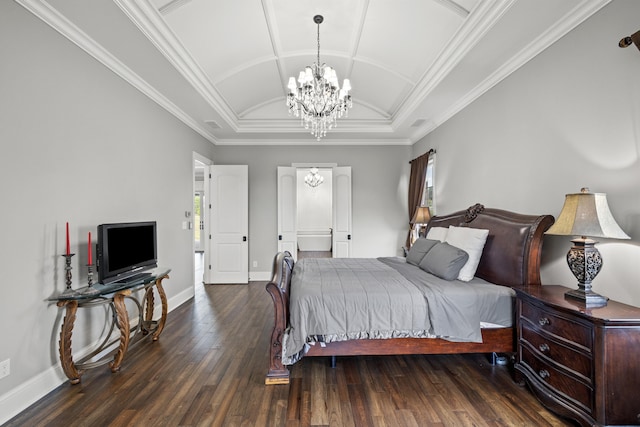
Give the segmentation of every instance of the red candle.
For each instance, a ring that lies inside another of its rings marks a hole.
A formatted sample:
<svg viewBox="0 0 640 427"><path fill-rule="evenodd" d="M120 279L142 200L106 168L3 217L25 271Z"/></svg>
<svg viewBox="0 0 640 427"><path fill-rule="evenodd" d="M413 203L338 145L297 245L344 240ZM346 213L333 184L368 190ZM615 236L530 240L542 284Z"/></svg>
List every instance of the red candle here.
<svg viewBox="0 0 640 427"><path fill-rule="evenodd" d="M90 265L94 264L92 262L92 251L91 236L91 232L89 232L88 235L88 264Z"/></svg>
<svg viewBox="0 0 640 427"><path fill-rule="evenodd" d="M69 224L67 221L66 226L66 255L70 255L70 249L69 230Z"/></svg>

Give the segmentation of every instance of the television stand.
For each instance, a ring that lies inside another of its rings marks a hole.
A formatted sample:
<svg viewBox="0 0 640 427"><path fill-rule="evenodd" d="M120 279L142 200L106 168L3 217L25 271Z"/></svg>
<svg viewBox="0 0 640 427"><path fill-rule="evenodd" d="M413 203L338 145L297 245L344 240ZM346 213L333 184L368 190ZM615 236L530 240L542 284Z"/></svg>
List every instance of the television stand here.
<svg viewBox="0 0 640 427"><path fill-rule="evenodd" d="M82 289L52 297L49 301L56 301L58 307L65 307L66 311L60 332L59 353L62 367L71 384L78 384L85 370L109 363L112 372L118 372L128 347L151 334L152 340L157 341L165 325L167 316L167 299L161 282L168 277L169 269L156 268L138 279L125 282L93 285L91 293ZM74 363L71 345L77 309L93 307L108 304L112 313L110 329L103 341L91 352ZM132 300L139 309L137 321L132 327L124 299ZM161 301L161 315L157 320L153 320L156 291ZM140 301L133 293L139 291L145 292ZM112 338L112 333L117 326L119 333L117 338Z"/></svg>

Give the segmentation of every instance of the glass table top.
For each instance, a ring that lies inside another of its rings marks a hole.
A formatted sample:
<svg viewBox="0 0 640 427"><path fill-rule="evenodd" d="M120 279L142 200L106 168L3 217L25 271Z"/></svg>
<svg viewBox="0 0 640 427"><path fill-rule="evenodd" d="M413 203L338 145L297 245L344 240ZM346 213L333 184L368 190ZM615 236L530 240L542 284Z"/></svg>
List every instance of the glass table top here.
<svg viewBox="0 0 640 427"><path fill-rule="evenodd" d="M114 282L106 284L96 283L91 286L87 286L79 288L67 290L48 299L51 301L77 300L90 299L109 295L119 291L143 287L153 282L162 277L167 276L171 269L158 267L153 269L141 272L131 277L126 278L121 281Z"/></svg>

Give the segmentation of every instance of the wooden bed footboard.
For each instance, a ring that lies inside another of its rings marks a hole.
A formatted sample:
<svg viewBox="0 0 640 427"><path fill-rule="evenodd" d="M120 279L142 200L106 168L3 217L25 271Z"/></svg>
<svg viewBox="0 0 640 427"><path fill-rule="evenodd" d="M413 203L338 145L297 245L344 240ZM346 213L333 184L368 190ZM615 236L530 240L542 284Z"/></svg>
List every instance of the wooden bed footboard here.
<svg viewBox="0 0 640 427"><path fill-rule="evenodd" d="M269 370L265 380L265 384L289 384L289 371L282 363L282 344L283 336L289 320L289 293L291 281L291 274L293 269L294 263L292 255L287 251L278 253L274 259L272 280L265 286L273 301L275 314L274 325L271 336L269 355Z"/></svg>
<svg viewBox="0 0 640 427"><path fill-rule="evenodd" d="M540 285L540 265L543 234L555 221L551 215L524 215L496 209L486 209L479 203L466 210L443 216L434 216L429 223L429 228L455 226L489 229L489 233L476 275L495 284L513 287L528 285ZM441 354L513 352L515 348L515 328L482 329L483 343L453 342L437 338L403 338L341 341L312 346L305 356L386 355L419 354ZM294 261L290 252L280 252L274 259L272 279L265 287L274 302L274 321L269 350L269 369L265 380L265 384L289 384L289 370L282 362L283 337L289 322L289 294Z"/></svg>

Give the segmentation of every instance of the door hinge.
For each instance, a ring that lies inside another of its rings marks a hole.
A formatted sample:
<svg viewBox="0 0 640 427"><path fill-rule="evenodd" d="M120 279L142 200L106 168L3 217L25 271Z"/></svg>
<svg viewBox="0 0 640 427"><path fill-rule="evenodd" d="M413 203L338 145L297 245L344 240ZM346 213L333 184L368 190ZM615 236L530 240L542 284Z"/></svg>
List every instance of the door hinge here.
<svg viewBox="0 0 640 427"><path fill-rule="evenodd" d="M347 236L347 240L351 240L351 236L349 233Z"/></svg>
<svg viewBox="0 0 640 427"><path fill-rule="evenodd" d="M279 235L278 237L278 241L279 239L280 241L283 239L282 235Z"/></svg>
<svg viewBox="0 0 640 427"><path fill-rule="evenodd" d="M209 264L208 269L211 270L211 265L210 266Z"/></svg>

